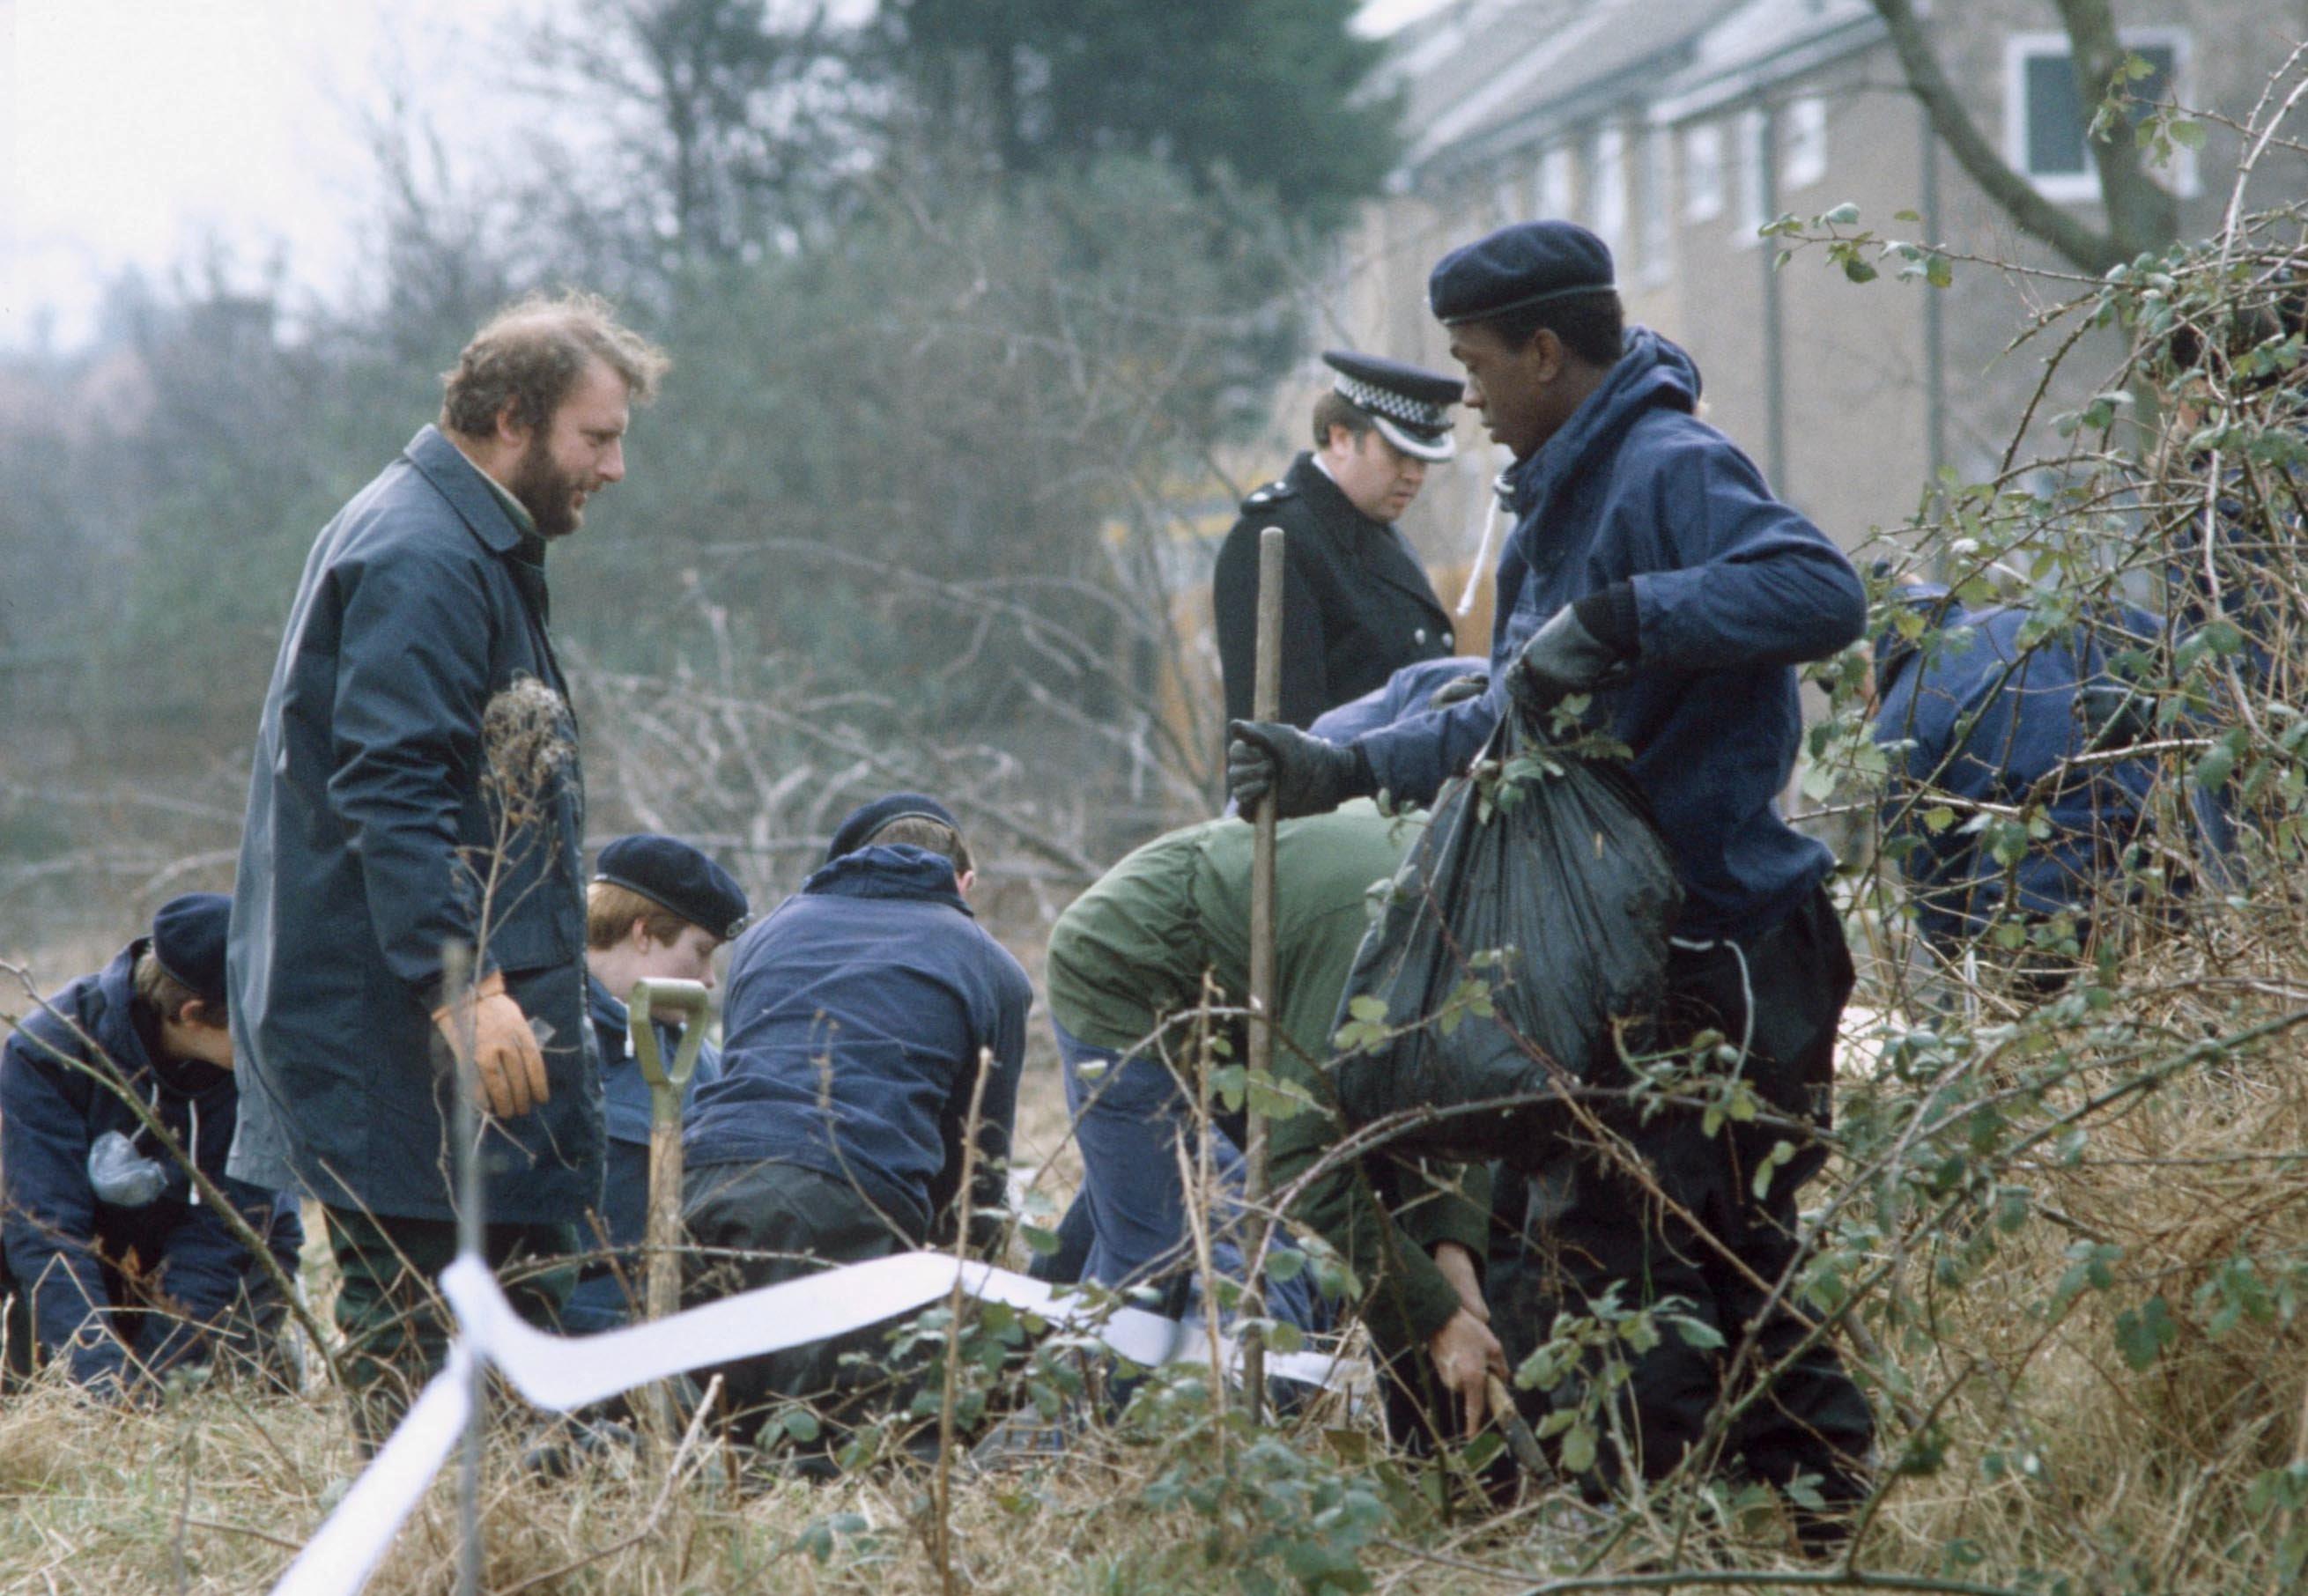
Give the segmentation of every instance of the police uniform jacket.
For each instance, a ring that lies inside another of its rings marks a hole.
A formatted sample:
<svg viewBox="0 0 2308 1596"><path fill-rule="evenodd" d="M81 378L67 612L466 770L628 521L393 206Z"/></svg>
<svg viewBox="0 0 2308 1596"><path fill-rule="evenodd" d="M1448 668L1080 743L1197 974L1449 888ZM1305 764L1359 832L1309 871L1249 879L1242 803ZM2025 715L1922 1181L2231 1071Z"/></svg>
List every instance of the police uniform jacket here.
<svg viewBox="0 0 2308 1596"><path fill-rule="evenodd" d="M1212 587L1227 717L1250 718L1254 682L1260 531L1277 525L1286 532L1286 585L1281 659L1279 719L1304 729L1323 712L1382 686L1401 666L1451 654L1455 646L1451 622L1418 561L1399 530L1365 517L1307 453L1300 453L1286 476L1249 494L1219 553Z"/></svg>
<svg viewBox="0 0 2308 1596"><path fill-rule="evenodd" d="M452 1219L453 1073L428 1016L442 1002L443 948L452 940L478 948L481 971L497 971L542 1039L550 1101L529 1113L494 1123L482 1141L486 1212L492 1223L571 1223L600 1197L604 1106L587 1017L581 786L573 753L535 801L506 811L484 778L483 716L492 698L528 677L559 695L562 731L574 742L565 683L548 639L542 540L516 525L495 486L430 425L324 528L313 548L293 605L261 718L228 946L232 1019L239 1051L243 1109L232 1172L263 1186L299 1185L323 1202L392 1217Z"/></svg>
<svg viewBox="0 0 2308 1596"><path fill-rule="evenodd" d="M226 1157L235 1131L235 1074L201 1060L160 1058L156 1028L133 994L133 962L149 943L142 939L119 953L104 970L68 984L26 1020L0 1053L0 1233L10 1272L31 1296L32 1336L45 1357L62 1359L75 1383L99 1387L154 1377L204 1351L202 1329L226 1317L256 1266L248 1250L159 1146L120 1092L143 1102L269 1246L293 1279L303 1234L294 1202L226 1177ZM97 1139L115 1130L166 1170L166 1188L148 1204L121 1207L99 1199L87 1167ZM132 1253L180 1316L142 1312L110 1323L108 1274Z"/></svg>

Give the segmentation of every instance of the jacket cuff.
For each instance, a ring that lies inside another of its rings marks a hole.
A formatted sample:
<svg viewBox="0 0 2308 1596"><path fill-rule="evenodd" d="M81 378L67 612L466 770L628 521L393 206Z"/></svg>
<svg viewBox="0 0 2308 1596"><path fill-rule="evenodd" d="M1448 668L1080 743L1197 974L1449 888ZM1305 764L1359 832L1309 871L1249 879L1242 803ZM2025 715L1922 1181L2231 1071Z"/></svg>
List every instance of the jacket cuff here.
<svg viewBox="0 0 2308 1596"><path fill-rule="evenodd" d="M1382 1280L1364 1314L1365 1325L1379 1349L1390 1358L1421 1347L1464 1306L1456 1291L1427 1252L1420 1249L1401 1259L1398 1279Z"/></svg>
<svg viewBox="0 0 2308 1596"><path fill-rule="evenodd" d="M1631 582L1619 582L1578 599L1572 605L1575 619L1595 639L1614 650L1623 659L1633 659L1641 650L1640 610L1634 588Z"/></svg>

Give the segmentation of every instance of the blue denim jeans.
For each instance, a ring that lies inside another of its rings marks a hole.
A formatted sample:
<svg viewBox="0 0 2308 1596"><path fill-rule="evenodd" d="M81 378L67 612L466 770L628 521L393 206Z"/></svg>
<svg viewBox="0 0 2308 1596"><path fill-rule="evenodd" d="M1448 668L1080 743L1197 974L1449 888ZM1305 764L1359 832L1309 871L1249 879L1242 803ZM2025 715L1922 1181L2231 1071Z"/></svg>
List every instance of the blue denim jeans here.
<svg viewBox="0 0 2308 1596"><path fill-rule="evenodd" d="M1192 1102L1181 1084L1159 1058L1127 1057L1082 1043L1052 1021L1064 1062L1067 1099L1085 1169L1082 1188L1060 1226L1062 1261L1088 1237L1077 1279L1115 1289L1150 1284L1161 1292L1161 1310L1176 1317L1191 1311L1192 1231L1178 1148L1186 1146L1195 1168L1201 1165ZM1222 1130L1210 1128L1210 1164L1225 1195L1211 1213L1213 1265L1225 1276L1242 1279L1244 1248L1254 1240L1239 1200L1244 1176L1242 1154ZM1309 1331L1326 1328L1331 1316L1304 1269L1287 1281L1267 1281L1269 1317ZM1276 1236L1272 1248L1296 1249L1286 1234Z"/></svg>

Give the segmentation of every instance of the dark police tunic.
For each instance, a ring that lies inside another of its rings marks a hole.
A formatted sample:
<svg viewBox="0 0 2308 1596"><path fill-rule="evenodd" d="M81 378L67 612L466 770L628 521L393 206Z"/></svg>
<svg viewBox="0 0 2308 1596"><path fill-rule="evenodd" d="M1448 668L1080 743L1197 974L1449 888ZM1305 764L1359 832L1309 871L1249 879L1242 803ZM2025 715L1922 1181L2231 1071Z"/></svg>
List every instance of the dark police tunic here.
<svg viewBox="0 0 2308 1596"><path fill-rule="evenodd" d="M1219 554L1213 585L1213 601L1229 719L1251 717L1255 665L1259 532L1270 524L1285 528L1287 558L1279 719L1304 729L1322 713L1382 686L1398 668L1454 652L1453 625L1419 562L1398 530L1364 516L1306 452L1301 452L1284 478L1249 494Z"/></svg>

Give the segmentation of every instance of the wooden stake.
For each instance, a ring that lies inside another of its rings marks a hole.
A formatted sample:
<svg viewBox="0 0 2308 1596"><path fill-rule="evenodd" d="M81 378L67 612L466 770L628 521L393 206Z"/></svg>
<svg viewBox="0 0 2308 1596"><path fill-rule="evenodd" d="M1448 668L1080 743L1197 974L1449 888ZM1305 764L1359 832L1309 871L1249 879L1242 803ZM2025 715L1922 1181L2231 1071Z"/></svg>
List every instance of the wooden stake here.
<svg viewBox="0 0 2308 1596"><path fill-rule="evenodd" d="M1250 910L1249 1004L1254 1017L1249 1030L1247 1066L1252 1081L1270 1077L1275 1052L1273 1027L1276 980L1276 803L1271 792L1252 821L1254 828ZM1276 526L1261 531L1253 710L1253 718L1270 722L1279 716L1285 578L1285 532ZM1268 1128L1253 1089L1245 1104L1246 1128L1244 1207L1253 1216L1253 1238L1246 1259L1245 1300L1253 1315L1263 1317L1262 1267L1270 1226L1258 1215L1267 1197ZM1243 1337L1243 1373L1246 1410L1254 1424L1262 1415L1265 1351L1262 1336L1253 1330Z"/></svg>

